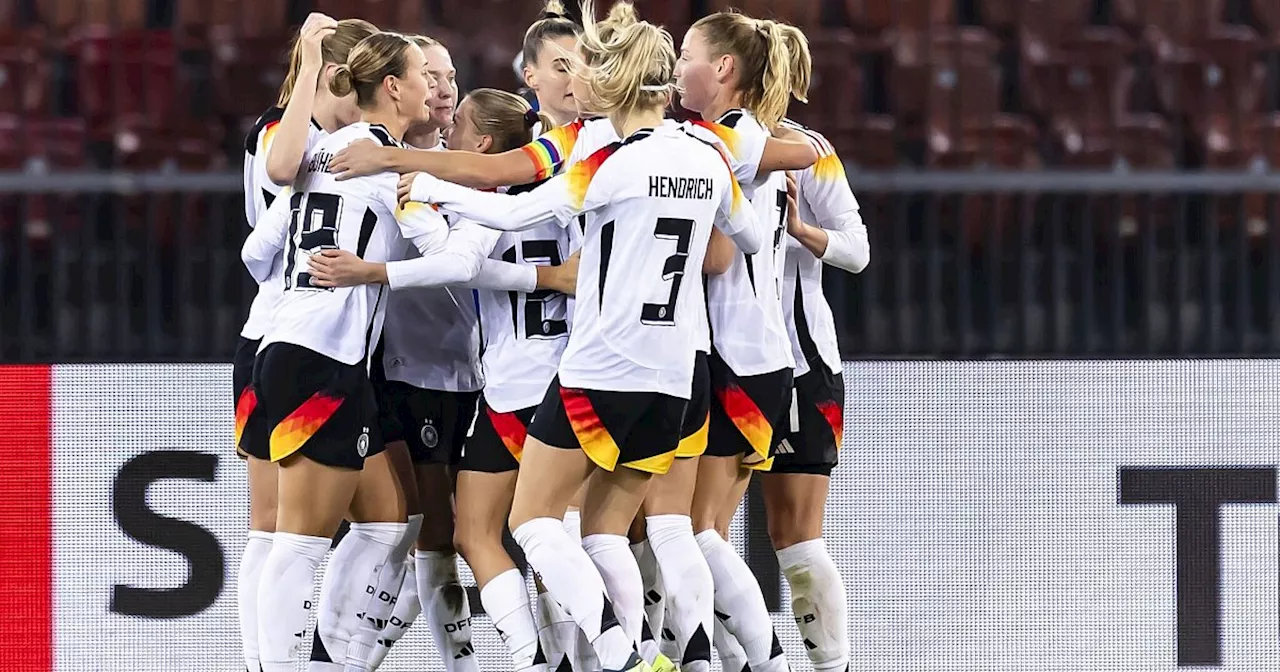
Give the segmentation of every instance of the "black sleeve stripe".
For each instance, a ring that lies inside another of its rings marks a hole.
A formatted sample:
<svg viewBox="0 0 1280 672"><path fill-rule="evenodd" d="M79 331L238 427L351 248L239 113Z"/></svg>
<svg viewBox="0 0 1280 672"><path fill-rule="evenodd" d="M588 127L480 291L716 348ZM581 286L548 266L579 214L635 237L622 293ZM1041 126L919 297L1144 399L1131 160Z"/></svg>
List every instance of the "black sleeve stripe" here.
<svg viewBox="0 0 1280 672"><path fill-rule="evenodd" d="M273 106L266 111L256 120L254 125L246 137L244 147L247 154L251 156L255 156L259 142L260 136L264 128L271 123L279 121L282 117L284 112L283 108Z"/></svg>
<svg viewBox="0 0 1280 672"><path fill-rule="evenodd" d="M394 141L386 130L378 126L370 126L369 131L384 147L397 147L400 145Z"/></svg>
<svg viewBox="0 0 1280 672"><path fill-rule="evenodd" d="M507 195L515 195L532 191L536 188L547 182L550 178L546 178L534 182L511 186L507 190Z"/></svg>
<svg viewBox="0 0 1280 672"><path fill-rule="evenodd" d="M610 222L601 228L600 239L600 265L598 283L599 301L602 309L603 304L603 298L611 256L613 244L614 230L617 222Z"/></svg>
<svg viewBox="0 0 1280 672"><path fill-rule="evenodd" d="M816 144L819 151L825 154L835 154L834 148L824 136L816 131L789 119L783 119L782 124L787 127L805 134L810 140Z"/></svg>
<svg viewBox="0 0 1280 672"><path fill-rule="evenodd" d="M262 188L262 193L264 200L265 207L269 209L273 204L276 197L276 194L271 193L268 189Z"/></svg>
<svg viewBox="0 0 1280 672"><path fill-rule="evenodd" d="M747 273L749 277L749 281L753 291L753 295L759 295L756 289L755 272L753 262L753 255L749 254L744 254Z"/></svg>
<svg viewBox="0 0 1280 672"><path fill-rule="evenodd" d="M357 256L363 259L369 243L377 223L377 216L371 209L367 208L361 225L357 248Z"/></svg>

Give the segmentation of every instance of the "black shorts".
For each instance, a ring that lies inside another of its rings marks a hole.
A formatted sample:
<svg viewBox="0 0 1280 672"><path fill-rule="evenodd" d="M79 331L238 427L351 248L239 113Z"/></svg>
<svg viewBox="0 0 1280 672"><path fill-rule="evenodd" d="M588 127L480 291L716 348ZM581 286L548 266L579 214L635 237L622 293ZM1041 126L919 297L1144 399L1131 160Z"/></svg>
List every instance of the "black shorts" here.
<svg viewBox="0 0 1280 672"><path fill-rule="evenodd" d="M475 416L478 392L452 392L421 389L400 381L385 381L376 385L379 422L385 442L405 441L414 463L432 463L457 465L461 458L467 433Z"/></svg>
<svg viewBox="0 0 1280 672"><path fill-rule="evenodd" d="M256 355L261 341L248 339L241 337L236 348L233 364L233 387L235 415L235 434L234 438L237 454L242 457L250 456L258 459L269 460L269 436L253 382Z"/></svg>
<svg viewBox="0 0 1280 672"><path fill-rule="evenodd" d="M696 355L691 397L687 405L681 429L681 439L676 452L676 458L689 458L701 456L707 450L710 418L711 390L710 374L707 354L699 351Z"/></svg>
<svg viewBox="0 0 1280 672"><path fill-rule="evenodd" d="M492 473L502 473L518 470L528 427L538 407L530 407L509 412L498 412L489 407L481 395L473 430L466 440L461 460L458 466L459 470Z"/></svg>
<svg viewBox="0 0 1280 672"><path fill-rule="evenodd" d="M743 465L756 470L766 471L771 468L776 447L782 438L788 417L791 395L793 371L789 368L753 376L737 376L719 356L713 353L708 360L712 385L711 416L706 455L721 457L744 456Z"/></svg>
<svg viewBox="0 0 1280 672"><path fill-rule="evenodd" d="M361 469L365 459L381 452L384 447L378 423L374 393L363 362L347 365L303 347L285 343L273 343L263 350L257 361L253 383L269 434L269 460L278 461L297 453L326 466Z"/></svg>
<svg viewBox="0 0 1280 672"><path fill-rule="evenodd" d="M621 392L562 388L557 376L552 382L529 427L529 434L550 446L569 449L581 448L600 468L612 471L621 466L656 474L665 474L673 463L679 442L687 400L655 392Z"/></svg>
<svg viewBox="0 0 1280 672"><path fill-rule="evenodd" d="M789 431L778 447L772 473L814 474L829 476L836 465L843 432L844 388L842 373L833 373L816 361L809 372L795 379L794 402L789 414Z"/></svg>

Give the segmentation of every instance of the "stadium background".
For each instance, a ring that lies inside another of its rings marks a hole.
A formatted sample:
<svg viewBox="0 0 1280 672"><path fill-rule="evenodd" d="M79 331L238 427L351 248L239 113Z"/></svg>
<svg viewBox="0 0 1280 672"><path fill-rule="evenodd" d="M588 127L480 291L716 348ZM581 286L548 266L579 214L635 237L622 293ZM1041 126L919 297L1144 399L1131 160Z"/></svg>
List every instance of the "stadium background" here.
<svg viewBox="0 0 1280 672"><path fill-rule="evenodd" d="M873 264L860 276L826 273L846 361L846 445L828 513L829 543L848 584L855 670L1170 670L1190 666L1262 671L1280 665L1280 568L1276 497L1280 332L1280 175L1280 3L1269 0L649 0L639 0L641 15L680 34L695 17L728 4L802 25L810 36L817 67L811 105L793 107L793 116L827 134L843 155L873 242ZM454 54L462 88L519 86L511 68L522 30L538 9L534 0L178 0L0 0L0 363L0 448L6 457L0 475L0 622L13 670L216 670L237 665L232 583L244 516L242 466L230 456L229 358L254 287L242 269L241 140L249 122L274 98L291 29L312 9L442 38ZM733 531L761 580L797 670L807 669L753 498ZM420 630L393 656L394 670L438 669ZM496 670L499 642L478 618L477 647Z"/></svg>

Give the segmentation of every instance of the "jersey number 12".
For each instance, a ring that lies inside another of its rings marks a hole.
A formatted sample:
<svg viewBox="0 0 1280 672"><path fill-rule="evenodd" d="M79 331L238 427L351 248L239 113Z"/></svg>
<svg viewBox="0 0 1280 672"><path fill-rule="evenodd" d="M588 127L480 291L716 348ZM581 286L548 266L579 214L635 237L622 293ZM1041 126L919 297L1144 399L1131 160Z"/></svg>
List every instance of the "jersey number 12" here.
<svg viewBox="0 0 1280 672"><path fill-rule="evenodd" d="M563 295L556 291L543 289L528 293L508 292L511 309L512 324L515 329L517 339L521 336L519 323L520 301L524 301L524 314L525 322L524 337L530 339L549 339L565 336L568 332L567 320L546 319L545 305L550 301ZM558 265L562 262L559 246L555 240L527 240L520 243L520 251L525 262L545 261L552 266ZM513 246L503 253L503 260L510 263L517 263L517 248Z"/></svg>

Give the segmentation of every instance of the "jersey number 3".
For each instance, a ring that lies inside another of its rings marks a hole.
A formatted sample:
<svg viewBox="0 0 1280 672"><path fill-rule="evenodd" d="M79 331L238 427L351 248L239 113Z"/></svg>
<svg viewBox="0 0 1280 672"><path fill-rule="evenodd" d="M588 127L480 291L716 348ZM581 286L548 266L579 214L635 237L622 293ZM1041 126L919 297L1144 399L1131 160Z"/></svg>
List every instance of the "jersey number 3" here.
<svg viewBox="0 0 1280 672"><path fill-rule="evenodd" d="M648 325L674 325L678 297L688 260L692 235L695 222L689 219L669 218L658 218L654 233L655 238L674 240L676 244L676 252L664 261L662 280L672 283L666 303L646 303L642 305L641 323Z"/></svg>
<svg viewBox="0 0 1280 672"><path fill-rule="evenodd" d="M546 319L545 304L563 295L556 291L543 289L527 293L508 292L511 308L512 323L515 329L517 338L521 337L519 320L520 310L520 301L524 299L525 339L550 339L565 336L568 332L567 320ZM543 261L552 266L562 264L559 246L556 241L546 240L527 240L521 242L520 251L525 262L532 263ZM510 263L517 263L517 248L513 246L503 253L503 260Z"/></svg>

